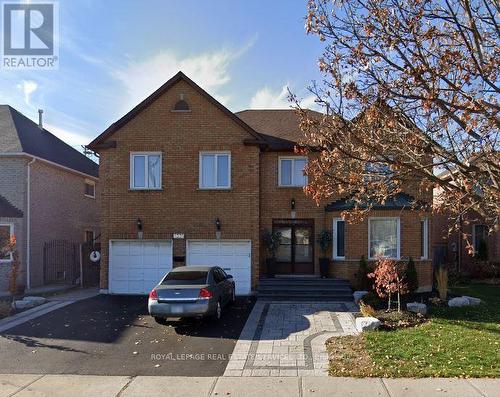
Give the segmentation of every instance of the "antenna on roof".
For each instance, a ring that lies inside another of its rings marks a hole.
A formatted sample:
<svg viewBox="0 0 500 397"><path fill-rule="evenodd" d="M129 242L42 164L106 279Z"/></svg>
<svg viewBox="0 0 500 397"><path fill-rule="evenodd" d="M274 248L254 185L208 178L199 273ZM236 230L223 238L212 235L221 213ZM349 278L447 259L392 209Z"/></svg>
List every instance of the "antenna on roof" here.
<svg viewBox="0 0 500 397"><path fill-rule="evenodd" d="M38 110L39 116L39 120L38 127L41 129L43 129L43 110L41 109Z"/></svg>

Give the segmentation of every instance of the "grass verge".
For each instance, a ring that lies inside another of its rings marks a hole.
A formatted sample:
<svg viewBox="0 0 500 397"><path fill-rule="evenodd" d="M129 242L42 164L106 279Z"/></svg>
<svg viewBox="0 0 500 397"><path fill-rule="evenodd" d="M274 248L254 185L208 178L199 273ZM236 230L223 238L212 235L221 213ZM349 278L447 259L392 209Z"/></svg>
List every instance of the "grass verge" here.
<svg viewBox="0 0 500 397"><path fill-rule="evenodd" d="M430 321L416 327L389 331L377 331L364 333L358 336L336 337L330 339L327 344L330 355L330 374L334 376L353 376L358 377L373 376L396 377L500 377L500 286L490 285L469 285L453 288L453 294L468 295L481 298L483 302L480 306L459 308L439 307L433 308L430 314Z"/></svg>

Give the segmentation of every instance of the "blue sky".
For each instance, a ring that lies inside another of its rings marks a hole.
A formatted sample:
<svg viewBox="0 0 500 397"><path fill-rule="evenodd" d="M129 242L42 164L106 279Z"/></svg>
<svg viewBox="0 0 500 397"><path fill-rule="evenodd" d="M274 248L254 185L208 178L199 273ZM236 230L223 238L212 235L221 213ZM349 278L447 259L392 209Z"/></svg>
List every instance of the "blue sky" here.
<svg viewBox="0 0 500 397"><path fill-rule="evenodd" d="M286 86L299 95L307 106L313 102L306 89L311 80L320 78L316 63L323 47L316 37L305 35L303 18L306 12L306 1L296 0L228 0L198 1L144 0L140 1L118 0L61 0L59 4L60 22L60 69L52 71L45 70L23 71L1 70L0 89L0 103L10 104L32 119L37 120L37 108L43 108L46 128L74 146L87 143L157 88L180 69L234 112L248 108L285 108L289 106L286 96Z"/></svg>

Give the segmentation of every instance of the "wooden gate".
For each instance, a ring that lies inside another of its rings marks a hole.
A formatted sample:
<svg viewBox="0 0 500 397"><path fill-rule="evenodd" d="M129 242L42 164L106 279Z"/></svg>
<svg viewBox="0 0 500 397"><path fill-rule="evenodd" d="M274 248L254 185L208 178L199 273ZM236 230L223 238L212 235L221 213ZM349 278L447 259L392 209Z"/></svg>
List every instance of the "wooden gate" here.
<svg viewBox="0 0 500 397"><path fill-rule="evenodd" d="M44 243L43 253L44 275L44 284L61 283L73 285L79 283L80 271L80 264L79 245L65 240L55 240Z"/></svg>
<svg viewBox="0 0 500 397"><path fill-rule="evenodd" d="M85 243L81 245L82 249L82 285L86 287L95 286L99 286L100 274L100 260L93 262L90 258L90 254L94 251L101 252L101 243Z"/></svg>

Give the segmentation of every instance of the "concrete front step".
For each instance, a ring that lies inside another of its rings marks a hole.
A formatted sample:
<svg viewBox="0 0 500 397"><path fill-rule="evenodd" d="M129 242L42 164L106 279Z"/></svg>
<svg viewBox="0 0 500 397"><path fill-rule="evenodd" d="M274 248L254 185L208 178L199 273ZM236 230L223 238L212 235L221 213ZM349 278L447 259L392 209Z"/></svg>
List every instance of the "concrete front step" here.
<svg viewBox="0 0 500 397"><path fill-rule="evenodd" d="M258 294L259 299L273 300L328 301L352 301L353 299L349 281L342 279L322 279L318 277L277 277L275 278L262 279L259 281Z"/></svg>
<svg viewBox="0 0 500 397"><path fill-rule="evenodd" d="M330 280L326 279L306 280L289 280L275 279L277 280L271 279L265 279L259 281L259 285L263 286L268 285L282 285L286 286L291 285L317 286L317 285L340 286L350 286L349 281L345 280Z"/></svg>
<svg viewBox="0 0 500 397"><path fill-rule="evenodd" d="M339 285L332 285L334 286L326 285L309 286L305 285L262 285L258 287L258 291L292 291L290 290L297 291L315 291L338 292L343 292L345 291L350 292L351 288L347 286Z"/></svg>
<svg viewBox="0 0 500 397"><path fill-rule="evenodd" d="M306 301L321 302L325 301L330 302L330 301L337 302L352 302L352 295L331 295L333 296L325 295L316 295L318 296L310 295L295 295L291 294L271 295L265 295L259 294L258 298L262 300L277 301Z"/></svg>

